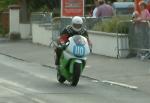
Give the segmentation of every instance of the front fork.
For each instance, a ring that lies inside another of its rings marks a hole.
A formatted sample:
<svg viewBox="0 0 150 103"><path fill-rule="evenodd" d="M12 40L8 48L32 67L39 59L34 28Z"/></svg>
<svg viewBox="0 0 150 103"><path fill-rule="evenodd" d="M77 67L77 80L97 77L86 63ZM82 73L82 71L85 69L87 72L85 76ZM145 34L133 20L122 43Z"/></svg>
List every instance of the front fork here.
<svg viewBox="0 0 150 103"><path fill-rule="evenodd" d="M70 70L69 71L72 75L75 68L74 67L74 66L75 63L82 64L80 65L81 67L80 66L81 70L80 70L82 74L83 68L84 67L83 64L82 60L76 59L72 61L70 65Z"/></svg>

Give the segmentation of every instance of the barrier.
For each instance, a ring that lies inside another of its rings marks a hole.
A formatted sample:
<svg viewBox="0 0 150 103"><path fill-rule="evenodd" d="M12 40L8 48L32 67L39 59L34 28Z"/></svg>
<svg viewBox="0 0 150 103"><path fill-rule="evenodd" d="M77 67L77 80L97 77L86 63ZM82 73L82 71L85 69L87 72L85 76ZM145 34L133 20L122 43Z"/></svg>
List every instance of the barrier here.
<svg viewBox="0 0 150 103"><path fill-rule="evenodd" d="M148 22L144 21L146 22L132 22L130 26L131 27L130 30L129 35L128 35L130 39L129 43L130 41L130 49L138 51L141 50L139 51L143 50L142 51L148 50L149 52L150 46L150 29L149 25L150 26Z"/></svg>
<svg viewBox="0 0 150 103"><path fill-rule="evenodd" d="M127 36L128 36L129 44L129 50L131 55L129 55L129 57L136 56L138 56L140 53L140 57L143 52L145 55L146 51L148 54L150 51L150 26L148 21L144 21L138 22L129 21L127 22L121 22L125 24L127 23L128 27L127 26L128 31ZM144 58L149 58L147 54L147 57ZM120 49L117 50L120 51ZM119 27L119 24L118 25Z"/></svg>

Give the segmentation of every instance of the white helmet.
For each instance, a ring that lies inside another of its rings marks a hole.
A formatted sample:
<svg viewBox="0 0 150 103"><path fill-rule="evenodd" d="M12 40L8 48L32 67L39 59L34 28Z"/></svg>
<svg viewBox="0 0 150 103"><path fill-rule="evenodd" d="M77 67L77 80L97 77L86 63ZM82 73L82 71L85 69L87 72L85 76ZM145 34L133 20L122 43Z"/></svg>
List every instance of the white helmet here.
<svg viewBox="0 0 150 103"><path fill-rule="evenodd" d="M77 16L76 16L72 18L72 26L75 31L80 31L82 27L83 23L83 21L81 17Z"/></svg>

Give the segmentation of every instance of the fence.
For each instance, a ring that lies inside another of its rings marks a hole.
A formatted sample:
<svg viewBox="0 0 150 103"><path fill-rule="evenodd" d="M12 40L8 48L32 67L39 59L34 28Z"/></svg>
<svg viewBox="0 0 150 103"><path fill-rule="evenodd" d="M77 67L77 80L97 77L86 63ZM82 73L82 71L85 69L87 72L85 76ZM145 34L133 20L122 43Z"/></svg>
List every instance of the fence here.
<svg viewBox="0 0 150 103"><path fill-rule="evenodd" d="M144 22L140 22L134 23L131 25L132 27L131 33L129 35L130 40L131 38L130 42L131 52L136 53L138 57L139 56L143 61L143 59L147 59L149 58L150 60L150 25L148 21L146 23L146 21ZM135 42L132 42L133 41Z"/></svg>
<svg viewBox="0 0 150 103"><path fill-rule="evenodd" d="M127 30L128 28L128 32L127 34L129 42L129 50L131 55L129 56L135 56L139 54L137 53L142 53L147 52L149 51L150 53L150 25L148 21L140 22L134 22L130 21L128 22L121 22L124 24L128 25ZM119 49L118 51L120 51ZM119 24L118 25L119 27Z"/></svg>
<svg viewBox="0 0 150 103"><path fill-rule="evenodd" d="M138 23L134 22L136 23L131 23L130 28L131 26L130 30L129 35L128 35L130 39L130 48L134 50L138 50L136 51L140 50L144 50L142 51L149 50L150 48L150 27L149 22L136 22Z"/></svg>
<svg viewBox="0 0 150 103"><path fill-rule="evenodd" d="M47 23L51 23L52 18L50 14L47 12L33 12L31 15L31 22L34 23L42 24Z"/></svg>

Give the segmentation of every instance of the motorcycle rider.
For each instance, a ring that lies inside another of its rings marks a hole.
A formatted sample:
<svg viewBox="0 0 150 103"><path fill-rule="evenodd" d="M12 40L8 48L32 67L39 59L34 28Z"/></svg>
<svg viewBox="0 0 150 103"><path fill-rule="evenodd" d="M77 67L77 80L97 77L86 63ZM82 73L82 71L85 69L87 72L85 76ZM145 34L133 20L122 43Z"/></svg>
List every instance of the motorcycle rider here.
<svg viewBox="0 0 150 103"><path fill-rule="evenodd" d="M89 40L89 37L87 31L83 26L83 21L81 17L77 16L76 16L72 18L72 22L71 25L67 25L64 30L60 33L60 36L58 40L58 44L62 44L67 42L69 37L76 35L81 35L87 38L89 44L91 47L91 44ZM58 47L56 47L55 51L56 55L55 64L58 68L59 64L60 66L59 62L63 49Z"/></svg>

